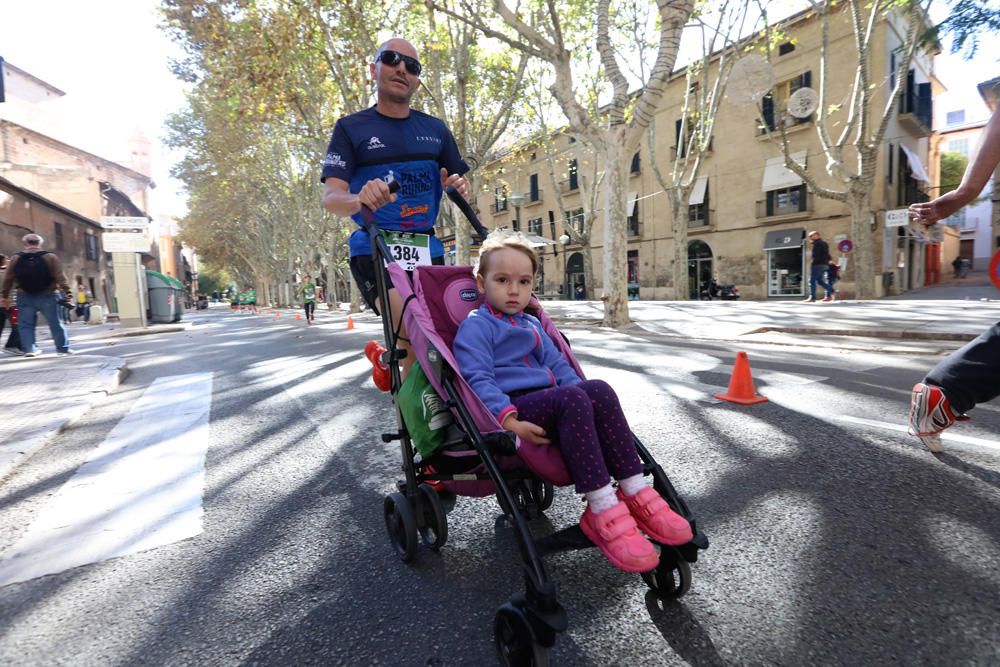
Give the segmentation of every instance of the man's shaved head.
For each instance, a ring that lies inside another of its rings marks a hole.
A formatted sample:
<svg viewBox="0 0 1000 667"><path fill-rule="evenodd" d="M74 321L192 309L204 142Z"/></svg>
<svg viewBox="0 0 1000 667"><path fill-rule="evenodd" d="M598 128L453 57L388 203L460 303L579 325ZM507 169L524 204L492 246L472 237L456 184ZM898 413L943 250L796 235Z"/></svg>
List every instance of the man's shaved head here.
<svg viewBox="0 0 1000 667"><path fill-rule="evenodd" d="M378 47L378 53L387 50L393 50L405 55L417 58L417 52L414 46L406 39L393 37L388 40Z"/></svg>

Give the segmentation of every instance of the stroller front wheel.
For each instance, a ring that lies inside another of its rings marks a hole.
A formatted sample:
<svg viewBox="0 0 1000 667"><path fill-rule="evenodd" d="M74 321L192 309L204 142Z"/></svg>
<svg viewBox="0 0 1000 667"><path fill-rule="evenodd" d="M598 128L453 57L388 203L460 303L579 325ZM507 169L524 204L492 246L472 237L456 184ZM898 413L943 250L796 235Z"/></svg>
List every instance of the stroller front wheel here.
<svg viewBox="0 0 1000 667"><path fill-rule="evenodd" d="M417 523L414 510L410 502L402 493L395 492L386 496L384 500L384 517L387 531L393 547L403 562L410 562L416 554L418 545L417 536Z"/></svg>
<svg viewBox="0 0 1000 667"><path fill-rule="evenodd" d="M529 621L524 611L511 604L504 604L496 613L494 624L494 639L500 663L506 667L545 667L549 665L548 650L535 642Z"/></svg>
<svg viewBox="0 0 1000 667"><path fill-rule="evenodd" d="M691 584L691 571L688 563L674 547L662 546L659 563L655 569L641 574L644 581L651 590L661 599L678 599L687 593Z"/></svg>

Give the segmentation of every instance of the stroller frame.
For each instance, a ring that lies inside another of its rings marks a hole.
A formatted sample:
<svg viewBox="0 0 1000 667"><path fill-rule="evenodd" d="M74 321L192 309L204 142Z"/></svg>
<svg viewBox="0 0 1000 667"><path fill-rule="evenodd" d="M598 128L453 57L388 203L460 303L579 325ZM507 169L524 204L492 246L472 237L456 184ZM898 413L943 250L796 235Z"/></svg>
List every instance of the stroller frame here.
<svg viewBox="0 0 1000 667"><path fill-rule="evenodd" d="M527 522L552 505L554 487L526 470L503 470L502 461L517 455L514 440L510 433L480 433L474 417L459 395L453 370L433 345L428 346L425 375L433 376L446 395L446 404L458 418L458 423L485 471L451 473L428 469L434 461L416 461L413 446L395 396L403 383L398 363L407 353L396 346L401 337L387 312L389 301L388 273L384 259L392 257L370 210L362 206L361 215L370 238L386 348L381 359L388 364L398 431L381 435L386 444L399 440L404 478L396 483L397 490L387 495L383 503L385 523L393 547L405 563L417 556L418 540L435 552L447 541L446 513L439 493L429 482L492 481L502 514L497 523L505 522L513 527L523 567L525 592L515 595L495 613L494 634L499 659L506 665L547 665L548 651L568 625L567 613L558 601L556 586L547 571L542 557L553 552L595 547L576 524L536 540ZM691 525L694 538L682 546L660 545L660 562L657 568L640 576L661 599L676 599L687 593L692 579L689 564L697 561L698 551L709 547L706 535L699 531L692 513L648 450L633 434L633 440L643 465L643 474L652 476L654 489ZM445 191L484 240L487 234L470 205L451 186ZM399 188L391 173L387 179L392 193ZM401 326L412 294L404 303L399 318Z"/></svg>

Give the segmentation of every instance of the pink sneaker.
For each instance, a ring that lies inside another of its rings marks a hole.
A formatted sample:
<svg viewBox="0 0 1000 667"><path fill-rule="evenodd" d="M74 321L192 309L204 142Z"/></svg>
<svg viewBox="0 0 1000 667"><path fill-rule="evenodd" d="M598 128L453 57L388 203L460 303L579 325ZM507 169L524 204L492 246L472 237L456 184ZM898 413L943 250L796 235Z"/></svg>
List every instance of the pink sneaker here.
<svg viewBox="0 0 1000 667"><path fill-rule="evenodd" d="M618 497L628 509L641 530L658 543L669 545L680 545L689 542L694 536L689 522L672 510L664 499L652 488L647 486L634 496L626 496L619 488Z"/></svg>
<svg viewBox="0 0 1000 667"><path fill-rule="evenodd" d="M645 572L655 569L659 562L659 555L651 543L639 532L635 521L624 504L620 502L613 507L599 514L593 513L588 505L580 519L580 526L584 533L604 554L615 566L627 572Z"/></svg>

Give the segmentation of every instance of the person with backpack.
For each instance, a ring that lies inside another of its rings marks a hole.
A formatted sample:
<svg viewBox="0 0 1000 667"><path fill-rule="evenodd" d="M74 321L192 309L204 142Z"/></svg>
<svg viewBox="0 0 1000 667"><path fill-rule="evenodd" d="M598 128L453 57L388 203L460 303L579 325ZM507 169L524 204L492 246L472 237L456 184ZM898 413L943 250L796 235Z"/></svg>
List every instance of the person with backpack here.
<svg viewBox="0 0 1000 667"><path fill-rule="evenodd" d="M45 315L58 355L72 354L66 329L58 314L59 300L72 299L72 293L61 263L54 253L42 250L43 238L38 234L30 233L21 238L25 249L12 257L0 283L0 307L10 308L10 292L15 283L17 288L16 305L19 315L18 324L22 350L28 358L40 355L40 350L35 344L35 329L38 313Z"/></svg>

